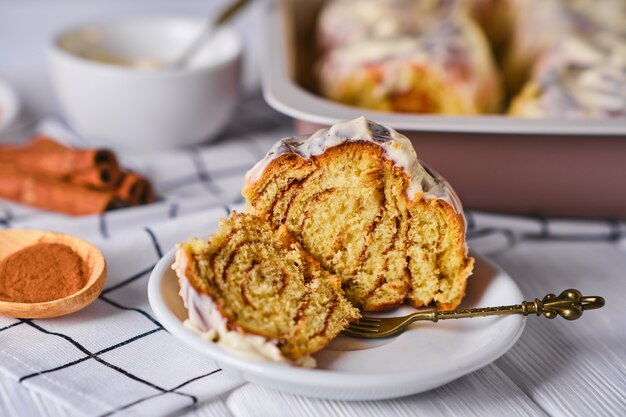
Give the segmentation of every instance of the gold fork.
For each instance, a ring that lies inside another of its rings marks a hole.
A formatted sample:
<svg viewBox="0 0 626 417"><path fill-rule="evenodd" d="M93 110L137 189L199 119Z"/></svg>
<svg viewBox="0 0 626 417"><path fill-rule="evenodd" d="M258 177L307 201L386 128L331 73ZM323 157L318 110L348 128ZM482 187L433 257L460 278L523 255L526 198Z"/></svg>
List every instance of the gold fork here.
<svg viewBox="0 0 626 417"><path fill-rule="evenodd" d="M440 320L491 316L498 315L521 314L525 316L531 314L542 315L547 318L552 319L559 315L568 320L575 320L581 317L584 310L598 309L605 305L604 298L597 296L582 296L581 292L575 289L567 289L558 296L551 294L546 295L542 300L526 301L516 305L482 308L465 309L449 311L440 311L434 310L418 312L402 317L385 318L363 317L357 322L352 324L342 332L344 335L363 338L383 338L393 336L404 331L410 324L416 321L429 321L436 322Z"/></svg>

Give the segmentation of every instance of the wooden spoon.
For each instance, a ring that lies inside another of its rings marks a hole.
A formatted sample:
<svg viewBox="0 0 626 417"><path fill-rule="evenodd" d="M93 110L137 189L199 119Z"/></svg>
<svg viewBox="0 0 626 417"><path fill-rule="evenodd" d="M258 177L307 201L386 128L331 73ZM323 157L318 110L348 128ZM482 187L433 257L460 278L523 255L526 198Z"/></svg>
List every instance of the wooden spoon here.
<svg viewBox="0 0 626 417"><path fill-rule="evenodd" d="M68 314L84 308L98 297L104 287L107 273L105 258L99 249L91 244L81 239L68 235L54 232L34 230L1 230L0 235L0 261L12 254L29 246L39 243L58 243L67 245L75 251L85 262L89 275L86 285L78 291L64 298L51 301L36 303L24 303L4 301L0 301L0 315L4 315L21 318L49 318Z"/></svg>

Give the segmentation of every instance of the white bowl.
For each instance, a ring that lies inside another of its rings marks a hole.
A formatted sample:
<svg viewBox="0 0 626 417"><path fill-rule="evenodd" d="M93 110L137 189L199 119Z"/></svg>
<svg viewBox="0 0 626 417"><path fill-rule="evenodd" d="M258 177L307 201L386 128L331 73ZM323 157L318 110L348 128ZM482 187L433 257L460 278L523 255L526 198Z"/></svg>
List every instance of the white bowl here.
<svg viewBox="0 0 626 417"><path fill-rule="evenodd" d="M53 86L68 121L77 132L92 142L118 148L146 150L198 144L215 136L229 119L236 104L239 88L242 48L241 40L235 31L227 28L219 29L212 39L194 58L187 67L179 70L139 68L108 63L85 57L85 54L137 59L149 58L163 62L173 61L207 25L206 19L162 17L135 17L85 25L63 31L53 38L49 48L49 61Z"/></svg>

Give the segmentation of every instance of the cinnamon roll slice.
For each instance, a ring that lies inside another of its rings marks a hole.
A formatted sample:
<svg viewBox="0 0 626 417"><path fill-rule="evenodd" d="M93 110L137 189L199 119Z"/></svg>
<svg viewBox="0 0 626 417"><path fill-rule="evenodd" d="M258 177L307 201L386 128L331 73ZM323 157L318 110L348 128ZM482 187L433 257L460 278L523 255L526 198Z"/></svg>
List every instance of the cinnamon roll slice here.
<svg viewBox="0 0 626 417"><path fill-rule="evenodd" d="M454 309L463 297L467 278L472 271L473 259L468 257L465 242L465 224L461 204L448 183L419 163L415 151L408 139L395 131L364 119L359 119L338 123L327 130L321 130L310 136L283 139L247 174L243 192L249 203L249 211L272 223L275 228L286 227L300 244L328 271L341 277L348 300L358 307L371 311L391 309L407 300L414 306L424 306L433 302L441 309Z"/></svg>
<svg viewBox="0 0 626 417"><path fill-rule="evenodd" d="M181 295L189 312L190 324L226 348L252 356L283 362L294 363L323 348L351 322L359 318L359 313L344 297L339 278L327 272L294 241L285 227L274 228L269 223L252 215L233 212L229 217L221 222L218 231L207 241L196 239L180 244L174 266L181 285Z"/></svg>

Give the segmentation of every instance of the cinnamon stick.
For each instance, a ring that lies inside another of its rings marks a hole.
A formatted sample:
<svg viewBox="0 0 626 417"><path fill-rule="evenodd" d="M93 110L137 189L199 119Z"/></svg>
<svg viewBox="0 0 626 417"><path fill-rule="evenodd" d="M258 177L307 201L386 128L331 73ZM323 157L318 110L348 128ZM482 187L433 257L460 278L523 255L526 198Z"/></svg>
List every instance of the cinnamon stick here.
<svg viewBox="0 0 626 417"><path fill-rule="evenodd" d="M32 138L25 146L30 147L41 149L72 149L68 147L53 139L43 135L37 135Z"/></svg>
<svg viewBox="0 0 626 417"><path fill-rule="evenodd" d="M150 203L154 201L154 195L152 187L149 181L144 177L134 172L125 172L116 192L117 198L128 205L132 206Z"/></svg>
<svg viewBox="0 0 626 417"><path fill-rule="evenodd" d="M146 178L135 172L121 172L115 154L107 150L89 149L74 149L63 145L45 136L36 136L23 146L0 147L0 196L5 198L46 209L72 214L87 214L100 213L105 210L124 205L132 206L154 202L154 194L151 184Z"/></svg>
<svg viewBox="0 0 626 417"><path fill-rule="evenodd" d="M38 207L42 209L55 211L73 215L97 214L118 206L118 202L114 192L92 189L78 185L69 183L62 180L46 178L22 172L10 166L0 165L0 197L12 200L21 203Z"/></svg>
<svg viewBox="0 0 626 417"><path fill-rule="evenodd" d="M119 181L121 175L116 157L111 151L104 149L73 149L60 144L48 138L40 136L32 139L27 145L19 147L0 147L0 164L12 165L23 172L67 180L79 184L83 184L101 188L110 188Z"/></svg>
<svg viewBox="0 0 626 417"><path fill-rule="evenodd" d="M90 186L101 189L113 189L115 185L120 183L123 174L117 166L109 165L101 165L92 169L78 172L67 177L68 181L75 184Z"/></svg>

